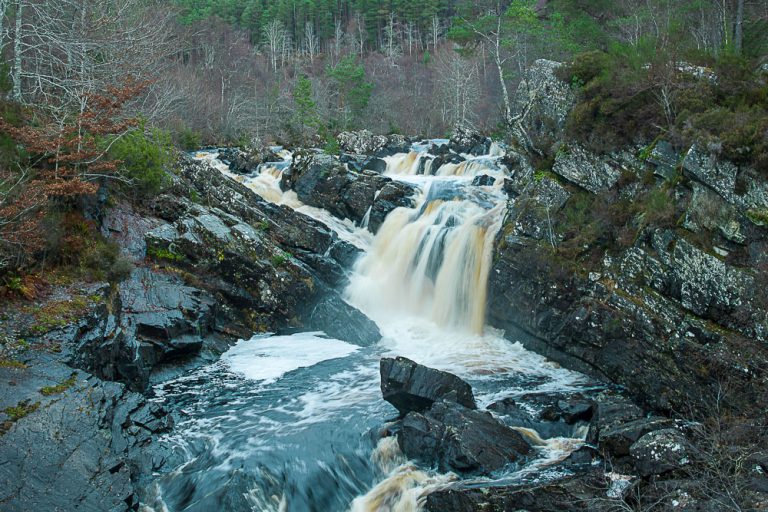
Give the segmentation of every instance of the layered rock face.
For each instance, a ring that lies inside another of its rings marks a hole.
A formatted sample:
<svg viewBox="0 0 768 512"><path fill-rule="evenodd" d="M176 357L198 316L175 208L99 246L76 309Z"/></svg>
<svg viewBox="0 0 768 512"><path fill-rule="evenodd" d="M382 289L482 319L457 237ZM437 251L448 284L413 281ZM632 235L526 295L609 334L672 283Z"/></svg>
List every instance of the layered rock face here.
<svg viewBox="0 0 768 512"><path fill-rule="evenodd" d="M88 307L60 325L57 320L48 333L30 337L21 361L0 368L3 383L0 404L0 481L2 510L136 510L140 500L136 490L173 455L156 444L155 437L171 429L174 422L167 412L142 397L153 382L176 375L190 365L213 361L239 338L248 338L255 332L323 331L331 336L364 346L376 342L382 337L374 323L342 299L338 291L358 251L318 222L286 207L274 206L206 164L183 159L171 188L139 212L124 204L110 210L102 226L105 234L114 238L134 268L120 283L99 283L77 290L78 297ZM57 304L65 304L73 298L65 294Z"/></svg>
<svg viewBox="0 0 768 512"><path fill-rule="evenodd" d="M623 385L643 403L661 412L706 406L716 387L727 381L731 405L744 411L765 398L768 361L765 278L764 268L768 234L762 214L768 211L767 182L748 169L740 169L694 147L680 156L673 153L669 144L660 142L642 151L595 155L573 143L555 145L552 172L535 172L524 155L509 154L506 159L511 175L504 187L514 197L499 235L489 279L488 321L538 352L564 364ZM562 124L574 98L553 73L558 67L543 61L535 65L522 86L522 105L531 107L525 125L533 139L562 139ZM557 94L535 95L529 91L553 90Z"/></svg>
<svg viewBox="0 0 768 512"><path fill-rule="evenodd" d="M405 183L394 181L379 173L384 170L376 171L364 168L372 161L363 159L363 165L353 165L352 161L345 162L333 156L305 151L299 151L295 155L291 167L282 173L281 186L282 190L293 190L303 203L324 209L341 219L348 219L360 224L368 216L367 228L372 232L376 233L388 214L397 207L412 207L415 187Z"/></svg>
<svg viewBox="0 0 768 512"><path fill-rule="evenodd" d="M104 381L89 373L72 368L73 355L71 351L77 344L81 330L105 324L111 315L102 307L96 307L78 324L46 335L32 343L33 350L25 350L22 367L0 367L2 383L0 397L0 498L3 510L14 511L41 510L102 510L117 511L136 510L141 499L136 490L136 481L162 466L171 455L155 442L155 437L173 428L174 421L167 411L117 382ZM60 345L61 351L45 350ZM89 349L80 347L75 350L84 352Z"/></svg>
<svg viewBox="0 0 768 512"><path fill-rule="evenodd" d="M184 190L183 196L170 194L158 198L155 204L156 215L168 222L147 233L148 255L165 265L185 271L199 282L201 287L216 296L227 309L226 321L219 324L251 331L321 330L339 339L365 345L378 341L380 335L374 323L344 301L334 286L343 282L345 266L350 260L349 253L355 250L320 223L293 210L268 203L251 191L204 164L196 162L185 162L178 187ZM191 202L182 197L205 197L205 206Z"/></svg>
<svg viewBox="0 0 768 512"><path fill-rule="evenodd" d="M528 510L546 512L601 510L621 506L644 478L665 477L684 485L691 484L686 472L689 465L702 458L689 441L693 424L648 414L625 397L612 390L599 388L587 393L540 393L504 398L490 405L487 410L477 410L470 385L454 375L423 366L405 358L381 359L382 396L400 411L402 417L386 429L397 436L398 445L406 456L441 472L451 471L464 476L501 476L541 456L534 447L543 445L553 438L574 438L587 431L585 443L564 458L548 463L547 470L555 474L563 472L568 476L557 478L537 478L484 485L484 481L472 480L430 490L425 499L424 510L445 511L483 510L487 511ZM680 494L670 493L658 501L663 506L672 506ZM608 463L612 471L603 470Z"/></svg>

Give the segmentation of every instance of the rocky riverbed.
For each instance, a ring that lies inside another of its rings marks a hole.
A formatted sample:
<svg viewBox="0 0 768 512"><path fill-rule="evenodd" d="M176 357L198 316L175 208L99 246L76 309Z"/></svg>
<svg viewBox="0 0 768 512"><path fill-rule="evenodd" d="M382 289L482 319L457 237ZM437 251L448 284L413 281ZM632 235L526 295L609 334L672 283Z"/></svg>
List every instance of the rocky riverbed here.
<svg viewBox="0 0 768 512"><path fill-rule="evenodd" d="M529 112L520 125L530 147L503 146L464 128L445 141L373 136L368 132L342 133L340 157L302 148L286 156L276 149L212 151L177 161L172 186L146 204L117 203L99 220L103 233L117 241L131 268L120 283L56 283L36 304L2 304L0 507L4 510L243 510L435 510L612 510L653 505L650 510L759 510L768 500L768 458L765 453L768 364L765 275L768 240L768 182L696 145L677 155L666 141L601 156L566 140L565 119L574 101L569 86L555 77L558 64L540 60L521 84L519 108ZM552 165L540 169L536 153L553 153Z"/></svg>

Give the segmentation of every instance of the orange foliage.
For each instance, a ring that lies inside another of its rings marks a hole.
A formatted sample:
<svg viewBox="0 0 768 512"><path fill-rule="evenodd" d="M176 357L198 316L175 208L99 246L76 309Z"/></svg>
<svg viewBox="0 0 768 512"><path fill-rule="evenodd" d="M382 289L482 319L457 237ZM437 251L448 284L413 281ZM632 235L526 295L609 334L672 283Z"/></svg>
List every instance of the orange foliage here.
<svg viewBox="0 0 768 512"><path fill-rule="evenodd" d="M31 256L45 247L45 238L41 228L41 222L50 206L50 199L94 194L99 188L93 179L111 175L116 171L119 162L106 159L103 141L111 135L121 134L137 124L136 119L122 117L123 108L127 101L141 93L148 83L129 80L121 87L110 87L102 94L93 94L83 98L85 107L70 123L62 126L52 120L34 125L15 126L0 118L0 132L4 132L20 145L30 157L27 171L0 168L0 197L0 249L5 246L5 253L14 252L17 259ZM5 197L1 196L5 188Z"/></svg>

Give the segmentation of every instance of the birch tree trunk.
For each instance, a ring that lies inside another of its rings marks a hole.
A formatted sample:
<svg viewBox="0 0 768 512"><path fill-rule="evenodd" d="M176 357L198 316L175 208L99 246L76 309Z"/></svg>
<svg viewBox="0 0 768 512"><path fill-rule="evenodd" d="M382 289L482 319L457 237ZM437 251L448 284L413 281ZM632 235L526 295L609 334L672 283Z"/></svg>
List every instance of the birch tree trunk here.
<svg viewBox="0 0 768 512"><path fill-rule="evenodd" d="M22 30L23 24L24 0L18 0L17 3L14 38L14 60L12 82L13 80L13 87L12 96L15 101L20 102L22 98L21 82L22 78L22 41L23 35Z"/></svg>
<svg viewBox="0 0 768 512"><path fill-rule="evenodd" d="M737 0L737 8L734 31L734 49L737 55L741 55L743 47L743 32L744 10L744 0Z"/></svg>

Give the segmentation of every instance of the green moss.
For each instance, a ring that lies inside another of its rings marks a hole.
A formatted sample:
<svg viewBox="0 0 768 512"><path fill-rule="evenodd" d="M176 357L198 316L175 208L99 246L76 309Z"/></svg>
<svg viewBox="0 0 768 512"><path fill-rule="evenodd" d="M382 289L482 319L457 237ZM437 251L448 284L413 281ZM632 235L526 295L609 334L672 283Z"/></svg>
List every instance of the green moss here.
<svg viewBox="0 0 768 512"><path fill-rule="evenodd" d="M657 144L661 137L657 137L653 142L638 152L638 157L640 160L645 161L649 159L653 152Z"/></svg>
<svg viewBox="0 0 768 512"><path fill-rule="evenodd" d="M757 225L762 226L768 225L768 209L757 209L755 208L747 210L745 214L749 220L753 223Z"/></svg>
<svg viewBox="0 0 768 512"><path fill-rule="evenodd" d="M0 368L23 369L29 368L27 367L29 366L22 362L16 360L6 359L0 359Z"/></svg>
<svg viewBox="0 0 768 512"><path fill-rule="evenodd" d="M164 248L160 247L148 247L147 252L148 256L154 259L172 262L179 262L184 260L184 256L176 253L169 249Z"/></svg>
<svg viewBox="0 0 768 512"><path fill-rule="evenodd" d="M544 169L540 169L534 173L534 181L540 182L545 179L549 179L557 181L557 176L553 172Z"/></svg>
<svg viewBox="0 0 768 512"><path fill-rule="evenodd" d="M5 408L3 411L14 422L30 414L39 408L40 404L38 401L32 404L29 403L29 400L25 400L20 402L15 406Z"/></svg>
<svg viewBox="0 0 768 512"><path fill-rule="evenodd" d="M40 393L46 396L48 396L62 393L73 386L75 384L77 377L77 373L72 373L68 378L56 385L52 386L47 386L40 389Z"/></svg>
<svg viewBox="0 0 768 512"><path fill-rule="evenodd" d="M46 333L52 330L61 328L76 321L85 315L91 307L91 303L87 297L83 296L73 296L70 300L54 301L38 308L30 307L25 308L25 312L29 313L33 316L35 324L30 330L33 335L40 335Z"/></svg>
<svg viewBox="0 0 768 512"><path fill-rule="evenodd" d="M285 252L284 253L273 255L271 259L272 265L275 267L279 267L285 265L289 260L293 256L289 253Z"/></svg>

